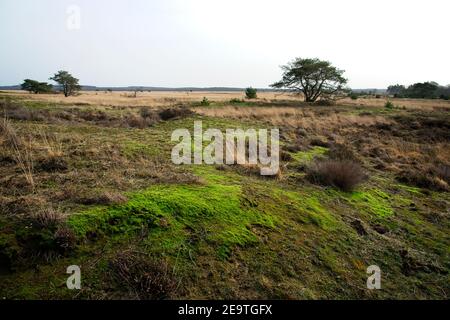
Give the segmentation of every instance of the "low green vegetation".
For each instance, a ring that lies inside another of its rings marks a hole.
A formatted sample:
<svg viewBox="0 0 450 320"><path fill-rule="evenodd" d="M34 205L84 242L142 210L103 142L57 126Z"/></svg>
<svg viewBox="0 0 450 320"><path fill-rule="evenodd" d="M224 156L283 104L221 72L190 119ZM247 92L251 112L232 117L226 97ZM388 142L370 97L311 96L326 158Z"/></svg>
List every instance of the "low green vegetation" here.
<svg viewBox="0 0 450 320"><path fill-rule="evenodd" d="M246 87L245 94L247 99L256 99L257 97L257 89L255 89L251 87L247 88Z"/></svg>
<svg viewBox="0 0 450 320"><path fill-rule="evenodd" d="M350 202L361 210L369 213L381 218L390 216L394 214L394 212L390 205L393 200L389 195L384 192L380 190L375 189L373 190L360 191L352 193L349 197Z"/></svg>

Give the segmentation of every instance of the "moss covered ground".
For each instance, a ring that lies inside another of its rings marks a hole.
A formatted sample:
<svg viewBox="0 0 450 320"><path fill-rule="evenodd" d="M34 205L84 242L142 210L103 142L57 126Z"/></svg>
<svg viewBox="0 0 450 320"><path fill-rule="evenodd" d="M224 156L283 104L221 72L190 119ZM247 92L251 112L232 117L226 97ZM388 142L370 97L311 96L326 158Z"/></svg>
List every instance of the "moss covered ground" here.
<svg viewBox="0 0 450 320"><path fill-rule="evenodd" d="M233 168L226 170L217 166L183 166L182 170L199 179L196 183L158 180L146 183L133 176L140 184L124 184L120 189L127 200L120 203L86 205L67 200L56 202L67 215L67 226L76 235L76 246L72 251L47 261L39 259L21 264L16 259L24 249L24 241L35 246L52 246L52 229L43 230L5 215L0 217L0 247L3 259L12 262L11 270L0 272L0 298L19 299L109 299L125 297L125 291L111 276L110 262L117 253L130 248L144 252L153 259L168 259L180 284L172 298L205 299L413 299L447 298L450 291L450 225L448 217L439 213L448 213L449 193L424 190L396 182L388 173L373 171L368 180L351 193L297 179L294 172L287 172L284 179L247 175ZM170 133L176 128L192 128L194 120L202 120L205 128L267 127L267 123L193 116L188 118L161 122L147 129L101 128L87 124L65 125L21 122L15 123L21 131L37 128L65 136L79 136L79 148L110 147L117 151L129 166L138 166L141 160L170 161ZM326 158L328 148L316 146L292 153L291 166L307 165L319 157ZM90 158L85 154L69 159L71 169L98 171L103 169L105 159ZM82 290L72 292L66 288L66 268L70 265L80 265L82 272ZM371 265L379 265L382 271L382 290L368 290L366 268ZM58 177L46 176L41 179L41 187L50 193L60 188ZM96 178L98 183L87 186L88 191L111 188Z"/></svg>

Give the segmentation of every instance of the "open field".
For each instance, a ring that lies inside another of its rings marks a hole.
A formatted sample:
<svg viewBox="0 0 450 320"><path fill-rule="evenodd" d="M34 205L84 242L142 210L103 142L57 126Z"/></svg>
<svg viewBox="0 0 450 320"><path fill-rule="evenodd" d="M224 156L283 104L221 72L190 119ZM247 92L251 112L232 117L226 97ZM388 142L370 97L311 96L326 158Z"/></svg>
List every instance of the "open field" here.
<svg viewBox="0 0 450 320"><path fill-rule="evenodd" d="M39 102L43 105L48 104L59 104L81 106L85 105L102 106L124 106L131 107L135 106L140 107L147 106L151 107L164 106L171 106L178 103L183 104L199 103L205 97L211 101L227 103L232 99L244 99L246 95L242 92L213 92L209 91L201 92L197 91L191 92L167 91L137 92L137 96L134 98L134 92L128 91L116 91L110 92L98 91L82 91L79 95L67 97L57 94L41 94L37 95L22 91L2 91L2 96L7 97L16 97L29 102ZM440 100L388 98L384 97L377 98L371 97L363 97L357 100L346 98L338 102L342 105L361 107L383 107L387 100L392 101L395 106L402 108L426 110L445 109L450 109L450 101ZM272 102L278 103L289 102L297 102L302 105L302 97L297 95L279 92L259 92L257 102L270 104Z"/></svg>
<svg viewBox="0 0 450 320"><path fill-rule="evenodd" d="M395 107L385 108L386 98L346 99L331 107L303 103L296 96L260 92L257 100L229 101L244 98L243 92L138 92L136 99L131 92L87 92L68 98L58 95L36 95L11 91L0 93L0 113L7 118L0 127L0 298L21 299L209 299L449 299L450 289L450 102L437 100L390 99ZM276 177L262 177L253 165L174 165L171 161L171 133L178 128L192 129L195 120L201 120L205 128L280 128L282 168ZM315 179L311 173L321 162L346 160L362 168L361 184L348 191ZM66 288L66 267L79 264L82 271L82 290L73 292ZM377 264L382 270L382 290L368 290L366 269ZM212 102L208 107L199 105L204 96Z"/></svg>
<svg viewBox="0 0 450 320"><path fill-rule="evenodd" d="M76 96L65 97L60 95L50 94L44 94L36 95L30 94L24 91L5 91L5 95L19 96L28 101L39 101L45 103L82 104L87 104L101 106L170 106L176 103L192 103L201 101L205 97L212 101L220 101L224 102L233 99L244 99L246 95L242 92L213 92L209 91L201 92L180 92L176 91L168 92L163 91L141 92L137 92L137 96L134 98L134 92L129 91L111 92L82 91L80 95ZM261 100L297 100L297 97L287 94L270 92L264 93L259 94Z"/></svg>

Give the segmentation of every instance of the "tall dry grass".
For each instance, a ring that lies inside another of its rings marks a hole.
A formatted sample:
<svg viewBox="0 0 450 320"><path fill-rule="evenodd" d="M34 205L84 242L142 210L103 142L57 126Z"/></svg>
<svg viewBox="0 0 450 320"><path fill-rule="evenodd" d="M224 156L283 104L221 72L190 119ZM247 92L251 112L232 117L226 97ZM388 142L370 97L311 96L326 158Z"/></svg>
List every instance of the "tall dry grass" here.
<svg viewBox="0 0 450 320"><path fill-rule="evenodd" d="M244 120L254 120L267 121L273 125L282 126L302 127L306 129L321 128L333 128L337 126L355 126L353 125L369 126L377 124L390 124L392 121L381 116L367 115L342 114L329 112L325 115L321 115L311 110L289 107L239 107L227 106L219 108L195 108L196 112L203 115L215 117L228 118Z"/></svg>
<svg viewBox="0 0 450 320"><path fill-rule="evenodd" d="M445 100L433 99L418 99L396 98L392 98L383 97L379 98L362 98L355 100L348 98L339 101L340 105L356 106L373 107L381 107L385 106L386 102L389 101L396 107L400 108L422 110L428 110L445 109L450 110L450 101Z"/></svg>
<svg viewBox="0 0 450 320"><path fill-rule="evenodd" d="M32 148L32 142L31 137L26 141L25 141L19 137L10 120L6 118L2 118L0 121L0 131L5 139L7 144L14 154L14 158L29 185L33 190L35 187L35 183L33 175L33 170L34 166Z"/></svg>

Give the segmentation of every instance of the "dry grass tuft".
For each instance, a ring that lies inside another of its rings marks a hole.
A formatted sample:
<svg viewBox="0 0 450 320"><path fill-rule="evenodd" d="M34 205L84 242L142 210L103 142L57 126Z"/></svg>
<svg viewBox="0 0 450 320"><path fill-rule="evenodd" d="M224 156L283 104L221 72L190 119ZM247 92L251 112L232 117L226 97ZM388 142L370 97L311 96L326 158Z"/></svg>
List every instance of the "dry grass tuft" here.
<svg viewBox="0 0 450 320"><path fill-rule="evenodd" d="M0 130L7 142L7 146L13 151L15 160L23 174L27 182L32 189L34 189L35 185L33 174L33 167L34 167L32 151L32 144L31 137L27 143L26 143L19 137L11 123L7 118L2 118L0 121Z"/></svg>
<svg viewBox="0 0 450 320"><path fill-rule="evenodd" d="M40 211L36 213L32 216L32 220L36 226L41 227L39 228L51 229L61 224L64 219L63 215L59 212L55 210L52 208L47 208L45 209Z"/></svg>
<svg viewBox="0 0 450 320"><path fill-rule="evenodd" d="M127 289L133 298L144 300L160 300L170 298L174 293L177 288L177 282L175 276L168 263L163 260L154 260L143 254L131 251L126 251L117 255L110 263L113 277L119 284Z"/></svg>
<svg viewBox="0 0 450 320"><path fill-rule="evenodd" d="M7 146L14 148L18 147L23 143L17 134L11 122L8 118L5 117L0 120L0 131Z"/></svg>

